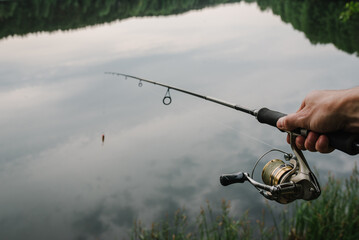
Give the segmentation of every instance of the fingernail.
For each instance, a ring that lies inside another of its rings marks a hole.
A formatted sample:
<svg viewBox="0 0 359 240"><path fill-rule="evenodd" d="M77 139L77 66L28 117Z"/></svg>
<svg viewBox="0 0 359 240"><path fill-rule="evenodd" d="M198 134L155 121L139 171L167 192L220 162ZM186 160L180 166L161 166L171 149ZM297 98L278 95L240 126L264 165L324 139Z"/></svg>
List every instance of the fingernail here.
<svg viewBox="0 0 359 240"><path fill-rule="evenodd" d="M277 127L280 129L284 128L283 127L283 118L280 118L277 122Z"/></svg>

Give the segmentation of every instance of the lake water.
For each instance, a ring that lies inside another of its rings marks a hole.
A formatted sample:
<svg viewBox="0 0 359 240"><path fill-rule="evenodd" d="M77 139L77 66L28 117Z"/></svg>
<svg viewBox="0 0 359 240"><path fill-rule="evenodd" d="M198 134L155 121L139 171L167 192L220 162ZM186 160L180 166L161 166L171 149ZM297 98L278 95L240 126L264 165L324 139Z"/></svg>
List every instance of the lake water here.
<svg viewBox="0 0 359 240"><path fill-rule="evenodd" d="M107 71L121 72L172 85L256 109L266 107L286 113L295 112L306 94L313 89L342 89L359 85L359 59L357 54L340 50L332 43L316 44L301 31L295 29L271 11L261 11L257 5L242 2L214 6L167 16L130 18L73 30L31 33L0 38L0 121L1 127L0 150L0 239L122 239L128 237L128 230L137 218L147 224L160 219L180 208L186 208L190 215L196 216L208 200L215 209L223 199L232 201L232 214L239 216L249 208L251 218L259 215L266 202L250 184L221 187L218 177L223 173L242 171L250 172L255 162L265 151L275 148L291 151L285 140L286 135L271 127L260 124L251 116L171 90L172 104L166 107L161 103L167 89L144 83L140 89L137 81L103 74ZM325 184L329 171L340 177L349 176L358 158L336 151L330 154L304 152L309 164L319 172L321 184ZM279 206L274 201L271 206Z"/></svg>

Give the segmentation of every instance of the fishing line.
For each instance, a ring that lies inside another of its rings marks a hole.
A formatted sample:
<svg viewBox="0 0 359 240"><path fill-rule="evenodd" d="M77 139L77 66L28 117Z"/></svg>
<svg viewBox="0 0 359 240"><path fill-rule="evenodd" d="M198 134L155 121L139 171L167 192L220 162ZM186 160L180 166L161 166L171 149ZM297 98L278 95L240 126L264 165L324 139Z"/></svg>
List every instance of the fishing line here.
<svg viewBox="0 0 359 240"><path fill-rule="evenodd" d="M269 147L271 148L275 148L274 146L269 143L266 142L249 134L240 129L236 128L229 123L225 123L214 118L207 118L206 121L209 121L215 124L224 126L226 128L229 130L233 130L241 135L246 136L244 137L249 138L259 143ZM180 102L178 104L177 102L175 103L180 105L180 106L184 108L189 108ZM195 114L199 114L195 111L194 112Z"/></svg>
<svg viewBox="0 0 359 240"><path fill-rule="evenodd" d="M101 136L102 146L104 146L106 130L107 127L105 126L107 121L105 120L107 115L107 100L105 92L106 92L106 84L102 84L101 91L101 93L102 109L101 121L99 122L103 123L101 125L102 130L101 131Z"/></svg>

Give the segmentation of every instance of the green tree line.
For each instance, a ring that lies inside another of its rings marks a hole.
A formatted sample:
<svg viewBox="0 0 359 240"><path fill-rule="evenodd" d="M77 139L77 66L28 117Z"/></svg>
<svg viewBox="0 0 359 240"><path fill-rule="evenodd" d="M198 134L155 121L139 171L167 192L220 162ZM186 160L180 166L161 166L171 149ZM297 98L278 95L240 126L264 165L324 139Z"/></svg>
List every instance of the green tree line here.
<svg viewBox="0 0 359 240"><path fill-rule="evenodd" d="M179 14L194 9L201 9L207 6L232 2L240 2L233 0L154 0L149 1L139 0L26 0L28 1L0 2L0 38L16 35L24 35L30 33L46 31L49 32L59 30L67 30L80 28L93 25L100 24L133 17L170 15Z"/></svg>
<svg viewBox="0 0 359 240"><path fill-rule="evenodd" d="M19 1L0 1L0 39L16 35L24 35L37 32L50 32L60 30L64 31L133 17L152 16L163 16L183 13L190 10L197 9L228 3L241 2L241 0L153 0L149 1L141 0L31 0ZM339 0L267 0L243 0L249 3L256 3L262 11L271 11L276 15L280 16L283 21L291 25L296 29L304 33L312 44L324 44L333 43L337 48L349 53L359 53L359 5L357 1Z"/></svg>
<svg viewBox="0 0 359 240"><path fill-rule="evenodd" d="M351 54L355 53L359 57L359 10L354 7L350 8L355 2L327 0L323 1L319 0L293 0L289 1L285 0L257 0L256 2L262 11L270 10L276 15L280 16L282 21L291 24L293 28L304 33L307 39L309 39L312 44L325 44L332 43L339 49ZM347 11L349 15L345 22L341 18Z"/></svg>

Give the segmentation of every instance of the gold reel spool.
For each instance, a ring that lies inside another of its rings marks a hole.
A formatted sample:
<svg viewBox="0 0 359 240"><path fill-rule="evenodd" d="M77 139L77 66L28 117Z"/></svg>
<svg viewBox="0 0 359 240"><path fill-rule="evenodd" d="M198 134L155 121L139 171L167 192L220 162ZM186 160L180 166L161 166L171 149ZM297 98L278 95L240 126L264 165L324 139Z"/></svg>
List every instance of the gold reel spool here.
<svg viewBox="0 0 359 240"><path fill-rule="evenodd" d="M265 184L272 186L280 184L284 182L285 182L284 176L294 168L291 164L287 164L282 161L283 160L278 159L274 159L270 161L264 166L264 167L262 171L262 179Z"/></svg>

